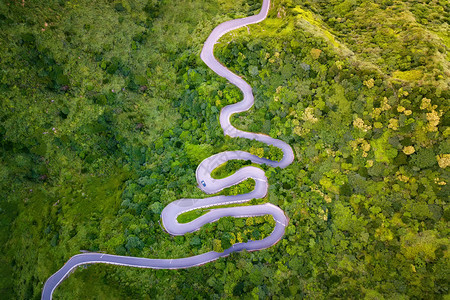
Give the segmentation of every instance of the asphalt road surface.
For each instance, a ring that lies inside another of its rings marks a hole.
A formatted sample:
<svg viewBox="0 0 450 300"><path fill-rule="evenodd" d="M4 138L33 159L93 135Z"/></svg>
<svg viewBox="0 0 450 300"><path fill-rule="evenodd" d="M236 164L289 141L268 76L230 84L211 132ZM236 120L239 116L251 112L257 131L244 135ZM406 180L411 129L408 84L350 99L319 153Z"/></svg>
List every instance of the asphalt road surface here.
<svg viewBox="0 0 450 300"><path fill-rule="evenodd" d="M284 213L279 207L269 203L258 205L212 209L207 213L188 223L182 224L178 223L177 216L188 211L212 206L241 203L257 198L263 198L267 194L268 182L263 170L250 166L244 167L228 177L221 179L213 179L210 174L215 168L230 160L250 160L254 163L283 168L292 163L294 155L291 147L286 143L263 134L252 133L239 130L231 125L230 118L233 114L249 110L255 104L251 86L216 60L213 54L213 47L220 37L228 32L243 26L260 22L266 18L271 0L263 0L262 9L258 14L250 17L228 21L221 24L214 29L206 41L201 53L201 58L214 72L228 80L242 91L244 97L241 102L224 107L220 114L220 123L225 135L256 140L280 148L283 152L283 158L279 162L261 158L243 151L231 151L219 153L204 160L197 169L196 176L200 189L209 194L213 194L248 179L252 179L256 182L254 190L246 194L231 196L218 196L201 199L181 199L173 202L166 206L162 212L162 221L167 232L173 235L180 235L198 230L205 224L213 222L223 217L247 217L271 215L277 223L271 235L261 240L252 240L245 243L238 243L220 253L214 251L191 257L171 259L155 259L94 253L85 253L76 255L70 258L65 265L50 277L45 283L42 294L42 299L51 299L54 289L77 267L84 264L103 263L142 268L165 269L173 269L188 268L201 265L244 249L251 251L267 248L278 242L284 234L288 221Z"/></svg>

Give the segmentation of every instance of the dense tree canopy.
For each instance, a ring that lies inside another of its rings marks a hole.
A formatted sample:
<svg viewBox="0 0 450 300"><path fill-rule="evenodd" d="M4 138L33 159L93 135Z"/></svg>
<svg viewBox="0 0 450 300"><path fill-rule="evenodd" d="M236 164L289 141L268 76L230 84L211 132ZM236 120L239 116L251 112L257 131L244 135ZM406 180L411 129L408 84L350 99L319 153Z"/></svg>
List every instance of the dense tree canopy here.
<svg viewBox="0 0 450 300"><path fill-rule="evenodd" d="M183 270L145 270L95 264L75 271L54 293L56 299L90 298L94 294L98 299L183 298L298 298L439 299L448 294L449 278L449 138L449 13L444 0L326 1L273 0L267 21L228 33L216 46L215 54L222 63L241 76L254 88L255 105L249 112L233 116L233 123L240 129L267 134L291 144L296 156L295 162L284 170L263 166L270 184L267 198L252 200L250 204L270 202L281 207L291 219L284 238L276 246L262 251L237 253L204 266ZM0 194L0 294L9 299L39 299L44 281L71 257L83 250L156 258L176 258L225 249L234 243L267 237L274 225L268 216L242 219L224 218L186 236L171 237L159 226L162 207L177 199L206 197L196 186L195 169L202 159L224 150L241 150L276 160L282 156L279 150L253 141L224 137L218 121L220 109L242 98L237 88L215 75L199 58L202 44L212 29L223 21L255 14L260 9L260 1L123 0L119 1L4 1L0 5ZM250 161L231 161L215 170L213 176L224 178ZM221 194L238 194L251 190L255 183L250 180L224 190ZM197 210L178 217L185 223L207 211Z"/></svg>

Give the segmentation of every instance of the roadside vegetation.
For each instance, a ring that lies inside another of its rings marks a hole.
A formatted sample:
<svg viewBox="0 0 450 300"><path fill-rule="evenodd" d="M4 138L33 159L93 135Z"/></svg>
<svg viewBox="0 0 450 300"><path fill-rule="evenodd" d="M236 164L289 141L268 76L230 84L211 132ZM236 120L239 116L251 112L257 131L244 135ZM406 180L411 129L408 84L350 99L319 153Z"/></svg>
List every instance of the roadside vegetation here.
<svg viewBox="0 0 450 300"><path fill-rule="evenodd" d="M234 72L243 76L254 89L255 105L249 112L234 116L233 124L240 129L264 133L291 144L297 159L284 170L263 166L270 184L267 198L252 200L250 204L270 202L283 208L290 220L285 237L276 245L264 251L237 253L201 267L183 270L147 270L100 265L77 269L55 292L54 299L98 299L193 298L295 298L440 299L449 293L449 172L450 159L449 128L449 12L444 1L365 1L274 0L267 21L228 33L215 47L215 56ZM196 186L195 169L204 158L222 151L241 150L272 159L281 158L281 151L245 139L224 137L217 118L221 108L242 99L238 90L209 70L199 57L202 44L216 24L259 12L260 1L123 0L119 1L6 1L0 2L0 264L0 293L7 299L39 299L44 281L80 250L156 258L177 258L226 249L232 244L269 235L274 223L268 216L242 219L224 218L186 236L171 237L160 227L160 214L165 205L177 199L207 197ZM231 161L217 169L212 176L222 178L250 162ZM251 190L254 183L250 179L220 194L239 194ZM179 222L186 222L206 212L199 210L180 215Z"/></svg>

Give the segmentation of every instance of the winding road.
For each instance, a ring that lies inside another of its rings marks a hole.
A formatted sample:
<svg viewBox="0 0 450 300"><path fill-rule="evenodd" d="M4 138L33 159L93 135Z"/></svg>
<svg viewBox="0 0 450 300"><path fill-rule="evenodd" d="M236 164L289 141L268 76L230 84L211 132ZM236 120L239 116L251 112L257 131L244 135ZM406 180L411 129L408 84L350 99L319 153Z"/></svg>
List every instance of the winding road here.
<svg viewBox="0 0 450 300"><path fill-rule="evenodd" d="M248 179L252 179L256 182L254 190L246 194L231 196L218 196L201 199L181 199L173 202L166 206L162 212L162 221L167 232L173 235L180 235L198 230L205 224L213 222L223 217L229 216L238 218L268 215L272 216L276 222L274 230L269 236L261 240L251 240L245 243L236 243L221 253L213 251L191 257L172 259L154 259L94 253L79 254L70 258L65 265L50 277L45 283L42 294L42 299L51 299L55 289L76 267L86 264L101 263L143 268L162 269L173 269L188 268L201 265L244 249L251 251L267 248L277 243L283 236L288 223L288 219L280 208L270 203L259 205L212 209L207 213L188 223L182 224L177 222L177 216L185 212L201 208L246 202L252 199L265 197L268 190L268 182L263 170L252 166L243 167L228 177L221 179L215 179L211 177L211 172L220 165L230 160L250 160L254 163L283 168L291 164L294 158L292 148L286 143L263 134L252 133L239 130L231 125L230 119L233 114L249 110L255 104L251 86L216 60L213 54L213 47L220 37L228 32L243 26L260 22L266 18L271 0L263 0L261 11L256 15L245 18L228 21L221 24L214 29L206 41L201 53L201 59L218 75L225 78L238 87L243 92L243 100L235 104L229 105L222 109L220 115L220 123L225 135L256 140L283 150L283 158L279 162L261 158L244 151L230 151L219 153L208 158L201 162L196 171L196 178L200 188L207 194L213 194Z"/></svg>

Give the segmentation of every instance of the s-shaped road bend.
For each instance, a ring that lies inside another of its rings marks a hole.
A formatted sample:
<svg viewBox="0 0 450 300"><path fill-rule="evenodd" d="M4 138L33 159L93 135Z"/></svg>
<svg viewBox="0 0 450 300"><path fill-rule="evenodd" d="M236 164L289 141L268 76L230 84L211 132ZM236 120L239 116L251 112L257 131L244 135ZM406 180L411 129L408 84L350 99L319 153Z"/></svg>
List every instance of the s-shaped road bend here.
<svg viewBox="0 0 450 300"><path fill-rule="evenodd" d="M249 160L254 163L283 168L291 164L294 158L292 148L286 143L263 134L252 133L239 130L231 125L230 119L233 114L249 110L253 106L254 100L251 86L216 60L213 54L213 47L220 37L233 30L246 25L260 22L266 18L271 0L263 0L261 11L256 15L245 18L228 21L217 26L212 32L206 41L201 53L201 59L216 73L238 87L243 92L243 101L224 107L220 114L220 123L225 135L256 140L281 149L284 157L278 162L259 157L243 151L230 151L219 153L208 158L201 162L196 171L196 178L200 188L208 194L212 194L251 178L255 181L255 189L249 193L232 196L216 196L203 199L182 199L172 202L164 208L161 215L163 224L168 233L175 235L181 235L199 230L202 226L227 216L236 217L249 217L271 215L276 222L273 232L267 237L261 240L251 240L245 243L236 243L221 253L213 251L191 257L171 259L154 259L94 253L79 254L70 258L65 265L50 277L45 283L42 294L42 299L50 300L55 289L76 267L86 264L101 263L143 268L162 269L173 269L188 268L201 265L229 255L231 253L245 249L249 251L259 250L270 247L278 242L284 234L288 219L280 208L269 203L259 205L223 208L213 209L189 223L183 224L178 223L177 218L182 213L200 208L247 202L252 199L262 198L266 196L268 188L268 182L263 170L252 166L243 167L228 177L221 179L212 179L211 172L217 167L230 160Z"/></svg>

